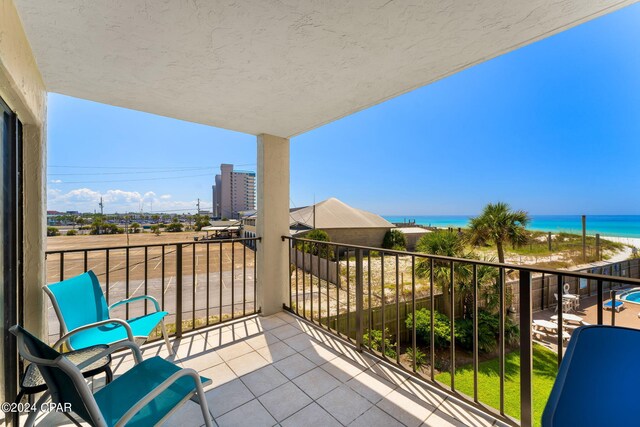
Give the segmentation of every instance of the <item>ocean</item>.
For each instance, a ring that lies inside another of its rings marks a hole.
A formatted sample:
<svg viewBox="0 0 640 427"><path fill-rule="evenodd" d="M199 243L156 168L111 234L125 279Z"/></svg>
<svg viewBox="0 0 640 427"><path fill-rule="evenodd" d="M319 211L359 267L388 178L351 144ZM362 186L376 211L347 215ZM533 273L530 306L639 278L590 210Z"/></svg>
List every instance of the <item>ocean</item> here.
<svg viewBox="0 0 640 427"><path fill-rule="evenodd" d="M640 215L587 215L587 235L594 235L598 233L604 236L629 237L640 237ZM582 232L581 215L531 215L531 221L527 229L539 231L564 232L579 234ZM415 220L417 224L438 227L467 227L471 216L442 216L438 215L432 216L408 216L384 216L389 222L402 222L406 220Z"/></svg>

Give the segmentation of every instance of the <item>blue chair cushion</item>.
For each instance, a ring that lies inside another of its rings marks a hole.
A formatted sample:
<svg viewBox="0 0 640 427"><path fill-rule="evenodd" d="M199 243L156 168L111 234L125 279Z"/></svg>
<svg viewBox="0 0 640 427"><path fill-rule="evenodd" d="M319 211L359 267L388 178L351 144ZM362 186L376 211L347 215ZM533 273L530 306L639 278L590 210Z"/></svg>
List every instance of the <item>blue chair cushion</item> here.
<svg viewBox="0 0 640 427"><path fill-rule="evenodd" d="M543 427L576 426L638 425L638 386L640 382L640 370L635 368L640 350L640 330L618 327L593 325L581 327L575 330L568 346L542 417Z"/></svg>
<svg viewBox="0 0 640 427"><path fill-rule="evenodd" d="M124 326L114 323L79 332L70 337L69 341L73 349L79 349L88 347L99 344L110 344L127 339L127 334ZM130 319L127 321L131 327L134 336L146 338L158 324L169 312L161 311Z"/></svg>
<svg viewBox="0 0 640 427"><path fill-rule="evenodd" d="M612 307L612 301L608 301L602 305L605 307L610 308ZM623 305L623 302L620 301L616 301L615 306L617 308Z"/></svg>
<svg viewBox="0 0 640 427"><path fill-rule="evenodd" d="M108 426L114 426L126 412L145 396L173 374L182 368L157 356L146 360L135 366L128 371L94 394L97 403ZM139 426L143 427L155 425L174 409L178 407L185 399L190 398L196 389L193 377L182 377L138 412L129 422L126 426ZM208 384L211 380L207 378L201 377L202 384Z"/></svg>

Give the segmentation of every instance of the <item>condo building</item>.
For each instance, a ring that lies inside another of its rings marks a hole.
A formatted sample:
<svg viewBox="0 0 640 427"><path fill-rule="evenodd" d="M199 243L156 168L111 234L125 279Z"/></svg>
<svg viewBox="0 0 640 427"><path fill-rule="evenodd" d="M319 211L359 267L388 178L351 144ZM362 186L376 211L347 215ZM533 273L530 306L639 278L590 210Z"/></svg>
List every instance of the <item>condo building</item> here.
<svg viewBox="0 0 640 427"><path fill-rule="evenodd" d="M256 176L255 172L249 171L240 171L234 170L232 164L220 164L221 173L215 177L214 184L212 188L213 204L213 216L219 218L240 218L239 212L252 210L256 210Z"/></svg>

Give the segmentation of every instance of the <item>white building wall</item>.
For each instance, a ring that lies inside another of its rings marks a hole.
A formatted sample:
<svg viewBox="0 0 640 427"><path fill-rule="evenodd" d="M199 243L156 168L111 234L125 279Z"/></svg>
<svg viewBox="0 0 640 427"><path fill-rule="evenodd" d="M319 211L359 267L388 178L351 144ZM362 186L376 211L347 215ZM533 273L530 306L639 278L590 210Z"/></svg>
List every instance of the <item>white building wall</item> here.
<svg viewBox="0 0 640 427"><path fill-rule="evenodd" d="M24 293L25 302L24 326L37 336L44 337L46 329L45 302L41 287L46 281L45 271L44 250L46 243L46 95L44 83L12 0L0 0L0 97L15 111L23 124L24 158ZM0 361L0 401L6 401L4 394L4 356ZM3 345L0 341L0 354L5 355ZM4 309L0 305L0 311L4 317Z"/></svg>
<svg viewBox="0 0 640 427"><path fill-rule="evenodd" d="M216 177L216 181L214 193L214 199L218 198L219 211L217 216L224 218L239 218L238 212L250 210L255 210L256 202L256 178L255 173L251 172L237 171L233 171L233 165L229 164L220 164L221 174Z"/></svg>
<svg viewBox="0 0 640 427"><path fill-rule="evenodd" d="M231 197L232 191L232 179L233 165L229 164L221 164L220 168L221 170L220 204L220 216L223 218L232 218L233 214Z"/></svg>

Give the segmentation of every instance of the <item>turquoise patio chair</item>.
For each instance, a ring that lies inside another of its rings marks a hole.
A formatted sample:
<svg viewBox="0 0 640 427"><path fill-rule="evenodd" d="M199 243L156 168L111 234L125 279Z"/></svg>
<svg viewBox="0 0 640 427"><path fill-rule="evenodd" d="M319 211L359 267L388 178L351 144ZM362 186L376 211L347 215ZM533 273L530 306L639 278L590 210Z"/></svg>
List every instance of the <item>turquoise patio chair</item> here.
<svg viewBox="0 0 640 427"><path fill-rule="evenodd" d="M194 369L181 368L157 356L143 361L140 349L133 341L121 341L109 347L77 366L66 357L44 343L16 324L9 329L17 338L19 352L23 358L37 365L49 389L39 400L35 407L40 407L50 396L53 403L59 408L69 408L77 415L92 426L107 427L118 426L152 426L161 424L177 409L189 399L196 399L200 406L206 427L212 427L211 417L202 384L209 384L212 380L199 376ZM132 349L136 365L93 394L82 374L81 369L122 348Z"/></svg>
<svg viewBox="0 0 640 427"><path fill-rule="evenodd" d="M173 354L164 323L164 318L169 312L161 311L159 304L155 298L145 295L134 297L120 301L108 306L96 275L91 271L60 282L44 286L44 291L49 295L58 318L62 329L62 336L54 346L56 348L65 342L71 349L80 349L99 344L111 344L124 340L144 342L156 326L160 325L165 342L170 354ZM142 300L150 300L154 304L156 312L126 320L110 318L110 312L114 307Z"/></svg>

